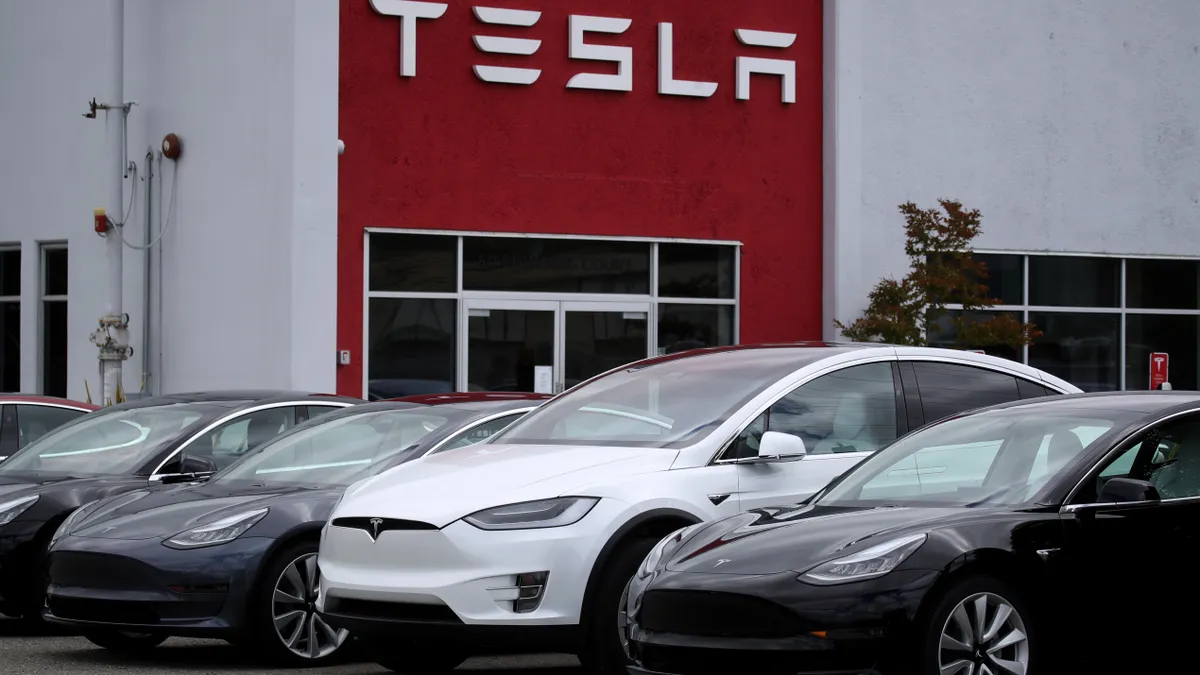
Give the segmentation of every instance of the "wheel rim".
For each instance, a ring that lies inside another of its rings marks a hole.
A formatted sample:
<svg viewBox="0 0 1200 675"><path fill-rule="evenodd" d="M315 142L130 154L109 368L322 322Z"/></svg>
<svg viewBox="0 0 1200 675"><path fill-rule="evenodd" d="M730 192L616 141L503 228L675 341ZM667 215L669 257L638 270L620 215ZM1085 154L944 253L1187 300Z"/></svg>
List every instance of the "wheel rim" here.
<svg viewBox="0 0 1200 675"><path fill-rule="evenodd" d="M978 593L967 598L958 604L947 618L940 635L939 656L940 675L1026 675L1029 663L1029 641L1023 620L1012 604L1000 596L992 593Z"/></svg>
<svg viewBox="0 0 1200 675"><path fill-rule="evenodd" d="M630 659L629 642L629 623L627 607L630 588L632 584L632 577L625 587L620 597L617 615L617 623L618 639L625 657Z"/></svg>
<svg viewBox="0 0 1200 675"><path fill-rule="evenodd" d="M273 623L276 634L284 646L296 656L307 659L322 658L335 652L345 641L349 634L347 630L335 630L316 614L315 603L319 587L319 574L316 563L317 553L309 553L296 558L281 573L274 587L272 606Z"/></svg>

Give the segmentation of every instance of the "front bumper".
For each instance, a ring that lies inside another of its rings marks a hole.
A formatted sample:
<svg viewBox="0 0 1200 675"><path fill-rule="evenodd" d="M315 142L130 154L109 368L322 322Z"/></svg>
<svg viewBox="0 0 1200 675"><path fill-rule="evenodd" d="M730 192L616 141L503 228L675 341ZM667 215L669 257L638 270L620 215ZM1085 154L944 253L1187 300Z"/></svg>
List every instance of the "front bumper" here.
<svg viewBox="0 0 1200 675"><path fill-rule="evenodd" d="M245 629L247 610L255 581L274 539L257 537L242 537L223 545L180 551L163 546L159 539L125 540L66 536L51 549L48 560L50 582L44 616L47 621L75 626L136 629L140 632L192 637L235 637Z"/></svg>
<svg viewBox="0 0 1200 675"><path fill-rule="evenodd" d="M904 646L912 644L912 623L923 598L939 575L938 571L900 570L876 580L831 586L813 586L797 581L795 572L753 576L724 574L664 573L641 587L635 582L629 597L631 673L643 675L704 675L739 672L751 667L757 675L869 673L903 657Z"/></svg>
<svg viewBox="0 0 1200 675"><path fill-rule="evenodd" d="M529 530L485 531L459 520L438 530L385 530L376 541L364 530L329 526L318 559L321 575L321 592L316 607L329 624L349 629L361 637L406 636L448 640L490 652L533 649L566 650L575 648L585 590L595 562L625 506L614 500L601 500L585 518L570 526ZM519 575L547 573L536 607L519 612L514 609L514 591Z"/></svg>
<svg viewBox="0 0 1200 675"><path fill-rule="evenodd" d="M45 582L38 565L38 552L35 542L37 534L44 523L18 520L0 527L0 613L16 616L26 607L32 598L36 596L36 585Z"/></svg>

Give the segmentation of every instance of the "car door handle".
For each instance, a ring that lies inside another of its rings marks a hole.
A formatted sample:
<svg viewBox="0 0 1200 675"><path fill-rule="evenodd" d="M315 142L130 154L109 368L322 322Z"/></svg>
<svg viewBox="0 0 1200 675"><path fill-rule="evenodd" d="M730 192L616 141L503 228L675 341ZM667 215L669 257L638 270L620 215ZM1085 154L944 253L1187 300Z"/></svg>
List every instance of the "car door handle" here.
<svg viewBox="0 0 1200 675"><path fill-rule="evenodd" d="M730 496L729 492L724 494L712 494L708 495L708 498L713 505L718 506L724 502Z"/></svg>

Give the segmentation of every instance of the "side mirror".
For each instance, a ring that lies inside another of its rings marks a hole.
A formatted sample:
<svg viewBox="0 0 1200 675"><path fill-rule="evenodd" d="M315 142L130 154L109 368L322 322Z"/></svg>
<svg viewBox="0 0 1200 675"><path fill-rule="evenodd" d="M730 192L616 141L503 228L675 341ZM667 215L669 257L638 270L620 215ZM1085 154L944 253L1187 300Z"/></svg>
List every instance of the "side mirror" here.
<svg viewBox="0 0 1200 675"><path fill-rule="evenodd" d="M794 461L802 458L808 454L803 440L797 436L787 433L767 431L762 435L759 445L758 462L773 461Z"/></svg>
<svg viewBox="0 0 1200 675"><path fill-rule="evenodd" d="M216 463L206 457L191 455L182 455L177 472L160 475L162 484L182 483L208 479L217 469Z"/></svg>
<svg viewBox="0 0 1200 675"><path fill-rule="evenodd" d="M1160 496L1155 486L1147 481L1123 477L1115 477L1108 480L1104 485L1099 496L1099 502L1106 503L1152 502L1160 500Z"/></svg>

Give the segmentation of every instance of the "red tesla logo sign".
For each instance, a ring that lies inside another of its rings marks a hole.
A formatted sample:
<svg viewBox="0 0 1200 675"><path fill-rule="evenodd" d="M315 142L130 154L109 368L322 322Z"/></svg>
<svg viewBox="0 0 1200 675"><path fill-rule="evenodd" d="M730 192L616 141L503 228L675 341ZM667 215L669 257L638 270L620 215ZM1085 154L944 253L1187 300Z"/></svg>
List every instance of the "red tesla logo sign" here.
<svg viewBox="0 0 1200 675"><path fill-rule="evenodd" d="M1156 352L1150 354L1150 389L1155 390L1160 388L1160 386L1169 381L1169 355L1166 353Z"/></svg>

